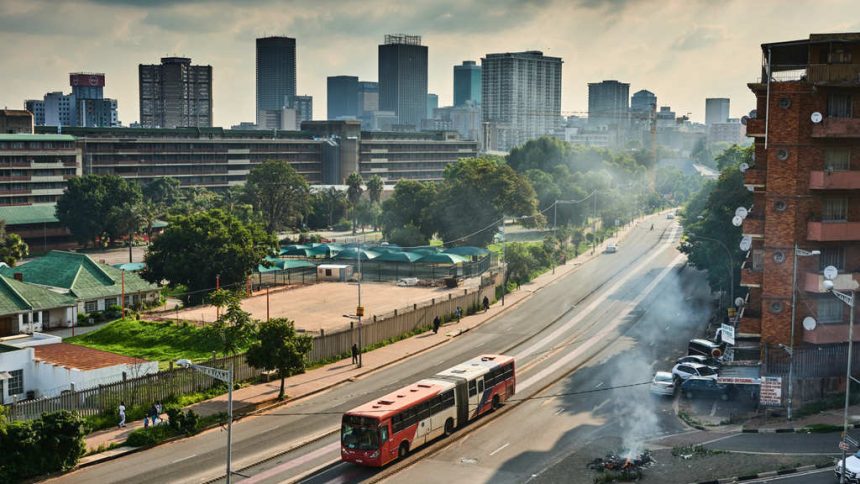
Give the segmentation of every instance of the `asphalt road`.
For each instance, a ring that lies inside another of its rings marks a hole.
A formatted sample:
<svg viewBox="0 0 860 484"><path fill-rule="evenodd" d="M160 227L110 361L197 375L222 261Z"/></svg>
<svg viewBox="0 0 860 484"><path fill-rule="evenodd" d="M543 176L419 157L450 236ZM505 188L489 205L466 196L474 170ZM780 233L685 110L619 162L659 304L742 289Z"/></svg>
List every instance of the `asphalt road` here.
<svg viewBox="0 0 860 484"><path fill-rule="evenodd" d="M520 373L519 387L524 394L526 389L537 390L542 384L566 372L602 344L613 339L612 350L624 354L632 345L648 349L644 352L656 358L664 347L663 340L673 339L672 347L682 348L686 336L674 331L674 321L690 320L686 332L692 335L701 324L685 313L684 294L689 286L675 284L671 286L661 285L657 292L662 296L647 308L634 309L642 302L640 295L656 281L667 284L675 278L664 268L679 261L673 248L679 231L673 221L655 218L655 230L649 231L644 223L625 240L616 254L599 257L557 283L547 287L499 318L438 348L319 395L257 416L244 419L234 424L233 467L247 477L249 482L279 482L297 476L337 458L336 434L290 452L284 453L299 442L337 429L342 413L377 396L430 375L481 353L509 351L520 356L519 367L532 366L530 371ZM57 479L62 482L203 482L223 476L225 434L217 429L192 438L181 440L68 474ZM582 369L598 373L585 382L586 389L594 379L603 379L606 386L627 382L640 382L650 379L652 367L633 361L636 366L611 372L608 365ZM620 335L625 328L641 320L643 312L652 315L651 338L658 342L638 343L635 335ZM562 399L565 419L575 417L584 400L597 405L592 395L586 400L579 398ZM359 480L368 475L365 469L350 467L332 479ZM620 402L611 401L602 407L608 418ZM570 391L569 381L564 380L549 392ZM540 405L541 401L523 402L522 407ZM618 397L606 392L602 399ZM494 455L513 457L502 451ZM555 430L565 430L563 425L556 425ZM526 440L512 432L523 444ZM273 456L263 464L256 463Z"/></svg>

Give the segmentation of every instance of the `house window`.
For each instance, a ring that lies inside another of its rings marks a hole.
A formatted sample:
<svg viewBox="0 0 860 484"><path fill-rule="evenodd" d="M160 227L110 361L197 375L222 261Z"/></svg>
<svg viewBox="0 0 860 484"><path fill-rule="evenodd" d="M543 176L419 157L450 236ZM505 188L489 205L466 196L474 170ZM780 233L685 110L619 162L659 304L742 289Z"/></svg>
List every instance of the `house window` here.
<svg viewBox="0 0 860 484"><path fill-rule="evenodd" d="M828 298L824 299L817 300L818 318L819 323L841 323L843 319L843 309L844 303L837 299L833 298Z"/></svg>
<svg viewBox="0 0 860 484"><path fill-rule="evenodd" d="M763 268L764 251L760 249L754 249L752 252L752 272L762 272Z"/></svg>
<svg viewBox="0 0 860 484"><path fill-rule="evenodd" d="M104 305L105 309L107 309L112 306L117 305L117 298L106 298L104 301Z"/></svg>
<svg viewBox="0 0 860 484"><path fill-rule="evenodd" d="M8 395L11 396L18 395L24 393L23 376L23 370L15 370L9 372L10 376L8 383Z"/></svg>
<svg viewBox="0 0 860 484"><path fill-rule="evenodd" d="M839 271L843 271L845 267L845 250L841 246L836 248L822 248L820 257L819 258L819 270L823 271L826 266L835 266Z"/></svg>
<svg viewBox="0 0 860 484"><path fill-rule="evenodd" d="M851 52L843 49L835 49L829 53L828 59L830 64L850 64L852 59Z"/></svg>
<svg viewBox="0 0 860 484"><path fill-rule="evenodd" d="M850 169L850 164L851 150L846 148L832 148L825 151L825 170L830 172L837 171L846 171Z"/></svg>
<svg viewBox="0 0 860 484"><path fill-rule="evenodd" d="M835 118L848 118L852 117L852 99L850 95L838 93L831 93L828 98L828 116Z"/></svg>
<svg viewBox="0 0 860 484"><path fill-rule="evenodd" d="M842 222L847 221L847 205L848 207L847 199L843 198L833 198L829 199L825 199L824 201L822 221L836 222L834 221Z"/></svg>
<svg viewBox="0 0 860 484"><path fill-rule="evenodd" d="M97 301L86 301L84 307L85 312L88 313L92 313L97 311L98 309L98 305Z"/></svg>

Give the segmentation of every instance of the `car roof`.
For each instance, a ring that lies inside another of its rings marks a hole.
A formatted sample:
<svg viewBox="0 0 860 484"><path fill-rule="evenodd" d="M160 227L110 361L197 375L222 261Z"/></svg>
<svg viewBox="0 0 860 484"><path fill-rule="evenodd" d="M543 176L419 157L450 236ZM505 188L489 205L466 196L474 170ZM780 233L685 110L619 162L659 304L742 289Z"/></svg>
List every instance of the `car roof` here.
<svg viewBox="0 0 860 484"><path fill-rule="evenodd" d="M661 376L668 378L672 378L673 376L670 372L662 371L658 371L655 373L655 377L660 376Z"/></svg>
<svg viewBox="0 0 860 484"><path fill-rule="evenodd" d="M711 346L715 347L719 346L718 344L712 341L704 339L693 339L689 341L691 342L689 343L694 343L707 346Z"/></svg>
<svg viewBox="0 0 860 484"><path fill-rule="evenodd" d="M692 362L687 362L681 364L688 366L698 369L701 368L706 368L709 366L704 364Z"/></svg>

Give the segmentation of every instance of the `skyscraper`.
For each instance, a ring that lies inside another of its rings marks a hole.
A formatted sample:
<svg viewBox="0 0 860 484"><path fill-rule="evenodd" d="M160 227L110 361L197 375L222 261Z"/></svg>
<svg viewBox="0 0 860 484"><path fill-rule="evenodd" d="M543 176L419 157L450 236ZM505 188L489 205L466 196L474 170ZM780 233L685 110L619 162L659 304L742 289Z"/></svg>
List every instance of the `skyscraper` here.
<svg viewBox="0 0 860 484"><path fill-rule="evenodd" d="M72 88L72 94L75 104L75 113L76 119L75 126L90 127L105 127L118 126L117 100L104 97L103 92L105 84L105 75L101 73L71 73L70 78L70 84Z"/></svg>
<svg viewBox="0 0 860 484"><path fill-rule="evenodd" d="M653 110L656 110L657 98L655 94L647 90L640 90L632 95L630 107L631 112L640 113L649 113Z"/></svg>
<svg viewBox="0 0 860 484"><path fill-rule="evenodd" d="M360 115L359 108L359 81L357 76L331 76L327 78L327 120L333 120L347 118L356 118Z"/></svg>
<svg viewBox="0 0 860 484"><path fill-rule="evenodd" d="M486 127L484 140L485 148L506 151L529 140L548 134L560 126L562 58L546 57L539 50L526 52L489 54L482 58L482 117Z"/></svg>
<svg viewBox="0 0 860 484"><path fill-rule="evenodd" d="M379 85L377 82L367 81L359 81L358 92L358 110L360 117L379 110Z"/></svg>
<svg viewBox="0 0 860 484"><path fill-rule="evenodd" d="M296 82L296 39L287 37L267 37L256 39L256 109L258 121L265 116L261 111L279 111L285 106L284 102L287 96L296 96L297 91Z"/></svg>
<svg viewBox="0 0 860 484"><path fill-rule="evenodd" d="M729 117L730 99L726 98L706 98L705 115L705 124L709 126L716 123L726 123Z"/></svg>
<svg viewBox="0 0 860 484"><path fill-rule="evenodd" d="M191 58L167 57L161 59L161 65L139 65L140 107L140 122L143 127L159 127L163 128L186 127L212 127L212 66L191 66Z"/></svg>
<svg viewBox="0 0 860 484"><path fill-rule="evenodd" d="M481 104L481 82L482 84L481 66L476 65L476 61L463 61L462 65L454 65L454 106L461 106L470 101L475 104Z"/></svg>
<svg viewBox="0 0 860 484"><path fill-rule="evenodd" d="M589 92L588 97L589 125L626 125L629 106L629 84L620 82L616 80L605 80L601 82L588 84Z"/></svg>
<svg viewBox="0 0 860 484"><path fill-rule="evenodd" d="M379 111L392 111L398 116L399 124L419 127L422 119L426 116L427 106L428 62L428 47L421 45L421 36L397 34L385 36L384 44L378 46L379 100Z"/></svg>
<svg viewBox="0 0 860 484"><path fill-rule="evenodd" d="M427 95L427 110L426 119L434 119L434 111L439 107L438 96L437 94L429 93Z"/></svg>
<svg viewBox="0 0 860 484"><path fill-rule="evenodd" d="M294 109L296 112L296 121L297 127L300 127L302 121L311 121L313 118L313 100L312 96L306 95L301 95L297 96L287 96L285 99L285 107L289 109Z"/></svg>

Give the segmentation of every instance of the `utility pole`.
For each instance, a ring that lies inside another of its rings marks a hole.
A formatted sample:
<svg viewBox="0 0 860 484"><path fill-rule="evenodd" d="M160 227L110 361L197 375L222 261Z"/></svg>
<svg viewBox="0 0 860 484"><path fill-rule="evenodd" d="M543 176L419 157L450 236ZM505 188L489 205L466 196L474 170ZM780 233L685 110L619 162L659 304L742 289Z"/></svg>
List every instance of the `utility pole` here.
<svg viewBox="0 0 860 484"><path fill-rule="evenodd" d="M503 259L504 263L503 270L503 288L501 302L503 307L505 303L505 294L507 290L507 275L508 271L506 257L506 246L505 223L505 218L503 214L501 228L503 247Z"/></svg>

